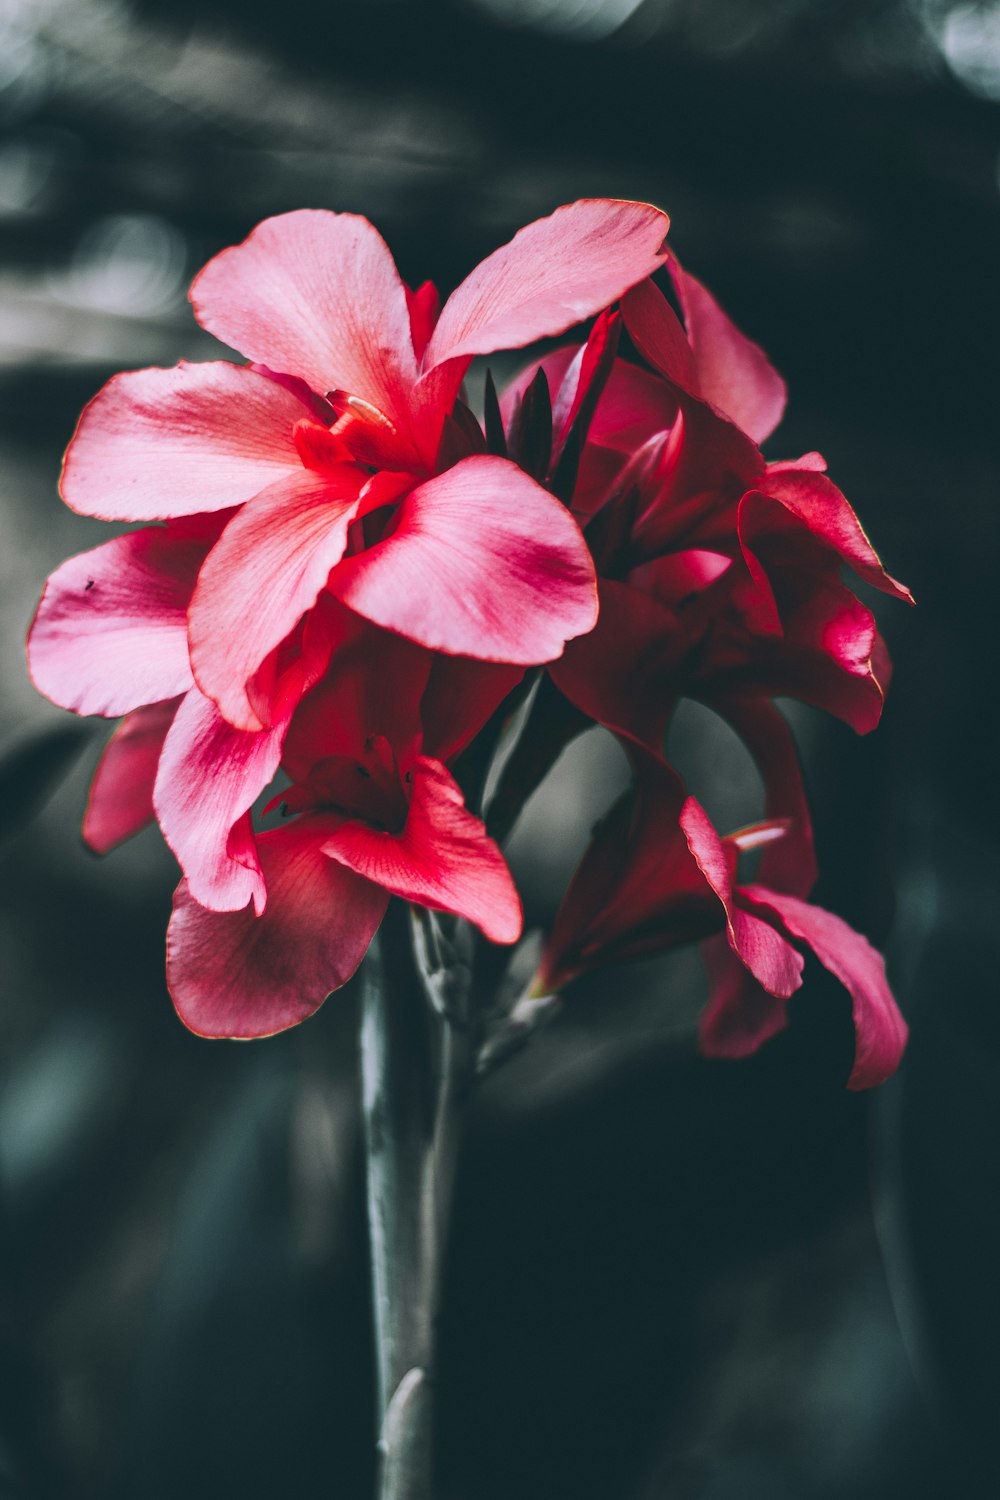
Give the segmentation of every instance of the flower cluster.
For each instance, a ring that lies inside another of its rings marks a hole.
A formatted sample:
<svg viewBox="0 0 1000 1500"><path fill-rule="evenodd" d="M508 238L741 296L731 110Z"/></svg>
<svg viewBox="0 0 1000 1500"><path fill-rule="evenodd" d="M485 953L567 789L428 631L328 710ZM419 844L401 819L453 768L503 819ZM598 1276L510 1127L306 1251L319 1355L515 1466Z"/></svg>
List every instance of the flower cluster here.
<svg viewBox="0 0 1000 1500"><path fill-rule="evenodd" d="M902 598L818 456L767 464L758 449L783 412L782 380L666 247L667 216L647 204L587 199L528 226L477 268L441 307L433 285L407 288L373 226L356 216L304 210L268 220L200 272L190 293L198 321L249 363L207 362L113 378L85 410L63 467L63 499L82 514L142 525L62 565L49 579L28 642L33 680L54 702L80 713L123 717L96 771L83 829L92 848L105 851L155 817L183 869L167 940L169 985L182 1020L204 1035L257 1036L300 1022L357 969L392 895L468 920L498 944L520 937L521 904L497 841L463 795L461 772L530 688L536 693L505 783L518 805L553 755L579 727L599 722L621 739L634 766L634 789L601 824L567 892L544 953L535 989L552 992L598 964L701 939L712 984L701 1043L713 1055L747 1054L784 1025L786 1002L801 981L804 943L851 993L858 1043L851 1086L868 1086L893 1071L906 1035L876 953L840 920L806 901L816 874L805 794L788 727L770 699L789 695L828 709L864 733L878 721L889 663L870 614L841 580L844 563L868 583ZM768 793L766 822L721 839L664 756L667 726L682 696L708 703L745 738ZM591 323L587 339L544 358L498 398L488 378L482 422L466 405L463 381L472 357L523 347ZM763 846L756 880L739 883L740 851ZM284 786L257 817L254 809L279 775ZM657 283L672 281L683 323Z"/></svg>

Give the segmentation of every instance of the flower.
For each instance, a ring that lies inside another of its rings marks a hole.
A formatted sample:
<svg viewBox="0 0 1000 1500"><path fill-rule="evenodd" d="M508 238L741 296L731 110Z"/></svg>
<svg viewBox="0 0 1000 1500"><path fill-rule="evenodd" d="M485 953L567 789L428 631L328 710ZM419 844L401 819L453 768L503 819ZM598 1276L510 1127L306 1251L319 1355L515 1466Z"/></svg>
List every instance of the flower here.
<svg viewBox="0 0 1000 1500"><path fill-rule="evenodd" d="M71 508L109 520L162 521L198 513L232 511L202 565L188 607L188 635L194 680L232 726L249 731L268 727L277 711L271 658L326 592L362 616L436 651L524 665L549 660L597 619L593 566L576 524L557 501L511 461L486 453L481 431L457 396L471 356L556 334L596 312L661 265L668 218L650 205L586 199L529 226L482 263L436 313L436 292L427 285L411 294L376 229L358 216L305 210L266 220L240 245L221 253L198 275L190 295L200 323L253 361L248 367L217 362L115 376L86 409L67 455L61 489Z"/></svg>
<svg viewBox="0 0 1000 1500"><path fill-rule="evenodd" d="M678 776L661 758L630 745L637 782L599 825L560 907L532 990L539 994L556 991L581 974L608 963L660 952L694 941L702 941L711 993L699 1027L702 1052L713 1057L747 1056L787 1025L787 1001L802 984L803 956L794 943L801 940L851 993L857 1052L847 1087L858 1090L880 1083L897 1068L908 1032L886 982L884 962L867 941L838 917L781 888L785 883L812 882L811 842L801 840L792 859L769 867L768 858L788 833L787 821L773 818L720 839L700 803L686 794ZM737 882L738 855L757 848L764 850L758 880L750 885Z"/></svg>
<svg viewBox="0 0 1000 1500"><path fill-rule="evenodd" d="M434 678L437 663L431 654L341 611L345 632L328 674L303 700L286 733L282 764L293 784L274 799L288 821L251 837L263 900L235 911L210 910L189 876L178 886L167 941L168 983L179 1015L192 1030L210 1036L249 1037L270 1034L305 1019L357 970L392 895L468 919L496 943L512 943L521 934L521 904L504 858L480 821L465 808L460 789L444 764L479 726L453 692ZM492 693L480 693L478 713L484 716L507 686L502 672L495 675Z"/></svg>

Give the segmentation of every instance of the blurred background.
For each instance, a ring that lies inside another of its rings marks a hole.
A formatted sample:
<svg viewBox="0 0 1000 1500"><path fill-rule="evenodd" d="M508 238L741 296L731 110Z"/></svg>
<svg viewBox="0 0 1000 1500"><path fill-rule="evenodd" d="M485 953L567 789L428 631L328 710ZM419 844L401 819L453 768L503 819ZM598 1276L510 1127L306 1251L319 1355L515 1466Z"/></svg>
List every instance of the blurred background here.
<svg viewBox="0 0 1000 1500"><path fill-rule="evenodd" d="M853 1041L844 993L811 971L786 1034L745 1065L700 1063L688 1042L702 990L691 954L603 977L488 1082L474 1111L460 1182L444 1319L439 1449L444 1500L821 1500L998 1492L1000 1031L995 950L998 887L995 674L998 274L1000 267L1000 4L921 0L536 0L174 1L169 18L152 0L0 0L0 696L0 1038L0 1495L155 1499L369 1494L373 1416L365 1234L355 1091L355 996L344 991L299 1032L247 1047L206 1043L183 1031L163 987L163 934L177 871L154 830L99 863L78 839L86 786L104 735L39 700L24 675L22 639L47 571L110 533L65 511L56 495L60 458L83 404L117 369L216 356L184 299L193 272L265 215L307 205L364 213L378 223L409 282L431 277L446 290L520 225L581 194L648 198L670 211L677 252L787 376L792 399L769 456L821 450L892 571L912 586L920 608L878 604L898 673L881 731L867 742L813 714L799 713L824 875L817 897L884 945L913 1039L900 1076L871 1098L844 1092ZM545 922L588 828L622 776L614 751L596 734L572 749L512 844L530 921ZM734 742L694 709L679 724L673 752L724 827L744 820L757 790Z"/></svg>

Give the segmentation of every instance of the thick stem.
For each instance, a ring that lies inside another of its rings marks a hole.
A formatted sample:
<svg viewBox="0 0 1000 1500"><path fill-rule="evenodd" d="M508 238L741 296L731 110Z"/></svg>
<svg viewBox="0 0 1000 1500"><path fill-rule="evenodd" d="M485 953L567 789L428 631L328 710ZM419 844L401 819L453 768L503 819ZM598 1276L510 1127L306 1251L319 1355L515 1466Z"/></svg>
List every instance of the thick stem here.
<svg viewBox="0 0 1000 1500"><path fill-rule="evenodd" d="M431 1433L436 1329L440 1299L442 1259L456 1159L458 1109L472 1070L471 1052L464 1033L431 1006L414 959L407 908L394 900L366 962L361 1037L368 1198L376 1340L380 1465L379 1500L431 1500Z"/></svg>

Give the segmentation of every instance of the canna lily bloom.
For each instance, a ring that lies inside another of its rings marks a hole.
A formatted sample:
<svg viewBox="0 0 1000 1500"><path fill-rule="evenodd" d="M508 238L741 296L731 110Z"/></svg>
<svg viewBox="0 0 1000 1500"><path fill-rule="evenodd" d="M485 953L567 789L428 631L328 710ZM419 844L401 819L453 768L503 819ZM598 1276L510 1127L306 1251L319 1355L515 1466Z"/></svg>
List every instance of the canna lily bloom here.
<svg viewBox="0 0 1000 1500"><path fill-rule="evenodd" d="M281 717L274 657L325 593L372 622L445 654L523 665L550 660L597 619L593 566L578 528L563 506L509 459L486 452L483 434L457 395L472 356L558 334L602 309L663 264L667 216L647 204L585 199L528 226L474 270L441 309L430 283L413 293L402 283L385 243L366 219L308 209L266 220L242 244L219 254L196 279L190 295L199 323L252 361L244 367L219 361L119 375L88 405L66 457L61 492L72 509L108 520L161 521L207 512L228 513L220 534L202 564L188 609L188 643L195 682L235 729L259 732ZM90 601L77 599L81 619Z"/></svg>
<svg viewBox="0 0 1000 1500"><path fill-rule="evenodd" d="M271 1034L304 1020L356 972L392 896L468 919L497 944L517 941L522 923L520 902L504 858L479 819L466 810L460 790L444 763L479 729L462 688L470 665L443 668L463 681L441 681L438 661L410 643L358 621L344 634L329 673L302 701L285 735L282 766L293 784L273 800L268 811L280 802L285 822L252 836L264 900L233 911L209 910L189 878L178 886L167 941L168 982L179 1016L191 1030L207 1036L253 1037ZM483 667L476 663L477 716L483 719L509 686L509 670L498 669L488 692L483 692Z"/></svg>
<svg viewBox="0 0 1000 1500"><path fill-rule="evenodd" d="M701 1048L708 1057L748 1056L787 1025L787 1001L801 985L804 959L796 943L802 941L851 994L857 1053L847 1087L860 1090L883 1081L896 1069L908 1034L886 982L884 962L867 941L840 919L781 886L812 883L811 840L799 838L790 861L771 861L789 830L789 820L772 818L721 840L698 801L686 795L678 776L665 762L633 745L628 748L636 773L636 789L621 799L597 828L558 913L532 990L550 994L593 968L702 941L711 991L700 1027ZM763 850L758 880L751 885L737 882L738 855L756 848Z"/></svg>

